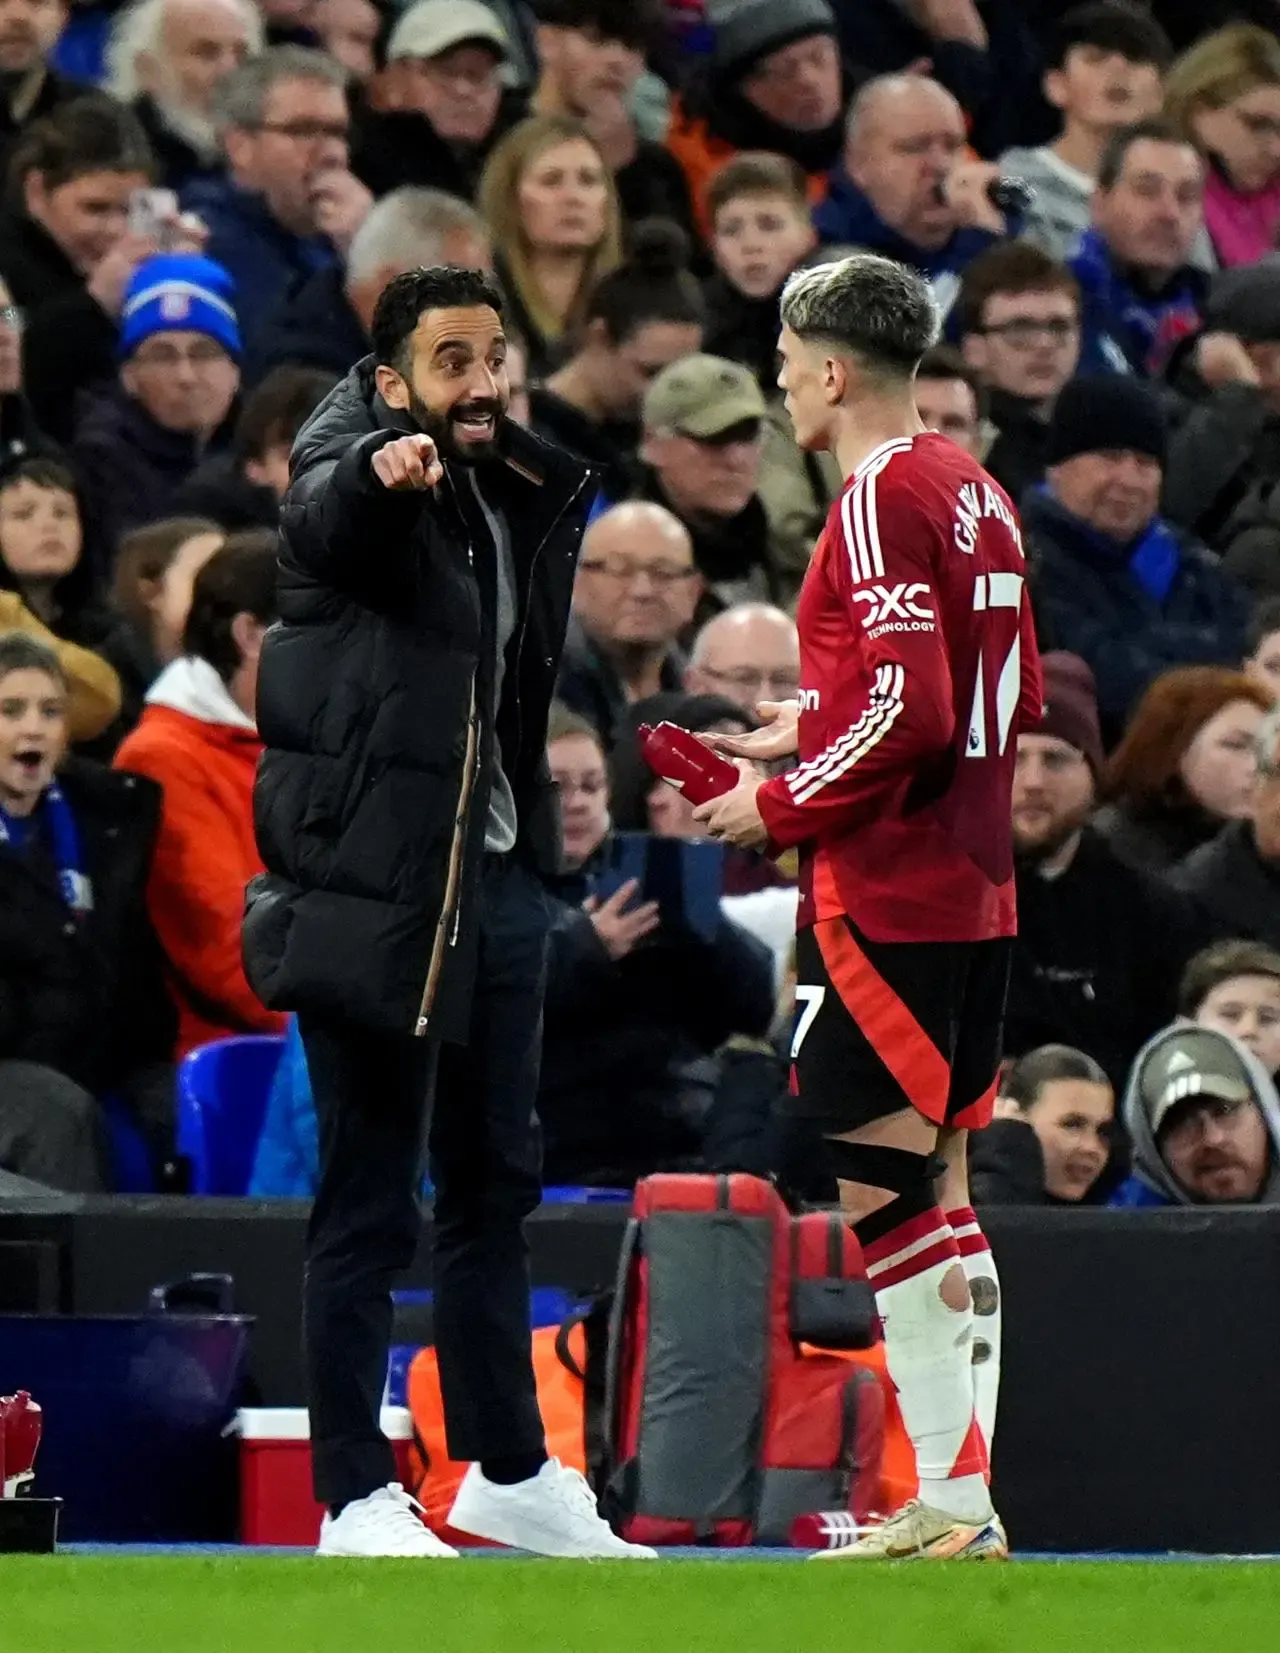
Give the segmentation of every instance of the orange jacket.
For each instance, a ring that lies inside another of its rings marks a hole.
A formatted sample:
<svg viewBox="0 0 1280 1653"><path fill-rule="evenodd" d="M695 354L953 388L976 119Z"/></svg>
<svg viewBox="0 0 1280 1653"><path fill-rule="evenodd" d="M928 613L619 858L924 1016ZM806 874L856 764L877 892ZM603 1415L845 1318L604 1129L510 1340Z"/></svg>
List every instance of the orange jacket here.
<svg viewBox="0 0 1280 1653"><path fill-rule="evenodd" d="M714 134L704 119L688 115L678 97L672 101L670 122L665 145L684 171L700 233L709 244L712 230L706 203L706 188L713 174L727 161L739 152L735 146ZM828 173L820 171L808 175L807 185L810 204L815 206L826 197Z"/></svg>
<svg viewBox="0 0 1280 1653"><path fill-rule="evenodd" d="M151 691L139 724L120 746L113 766L151 777L163 790L162 820L148 885L148 907L169 966L171 987L179 1009L178 1057L201 1044L233 1034L284 1032L286 1017L265 1010L248 984L242 967L240 935L245 885L263 870L255 840L252 815L252 789L262 744L255 730L247 725L207 664L183 658L167 668ZM217 721L219 689L224 697L228 717L241 717L241 722Z"/></svg>

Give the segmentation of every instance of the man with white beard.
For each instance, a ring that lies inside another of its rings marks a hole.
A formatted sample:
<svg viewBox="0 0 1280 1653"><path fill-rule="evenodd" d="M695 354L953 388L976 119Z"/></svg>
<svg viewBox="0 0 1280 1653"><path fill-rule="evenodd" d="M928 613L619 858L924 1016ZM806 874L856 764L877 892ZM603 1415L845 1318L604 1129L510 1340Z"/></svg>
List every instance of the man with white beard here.
<svg viewBox="0 0 1280 1653"><path fill-rule="evenodd" d="M108 51L108 91L132 107L145 129L160 166L160 182L177 191L194 177L217 169L221 162L217 133L210 111L215 88L225 75L263 48L263 30L260 14L250 0L134 0L116 19Z"/></svg>

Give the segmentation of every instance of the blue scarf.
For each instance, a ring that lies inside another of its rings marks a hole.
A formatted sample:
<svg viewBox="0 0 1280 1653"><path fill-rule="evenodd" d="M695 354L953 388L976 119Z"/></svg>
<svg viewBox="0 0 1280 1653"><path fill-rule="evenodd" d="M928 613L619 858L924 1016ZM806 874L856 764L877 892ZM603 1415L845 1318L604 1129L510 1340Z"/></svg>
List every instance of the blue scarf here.
<svg viewBox="0 0 1280 1653"><path fill-rule="evenodd" d="M52 846L60 891L66 904L77 919L83 919L93 908L92 884L83 871L79 834L72 809L55 781L46 790L35 813L29 818L13 817L0 808L0 845L9 845L20 852L28 844L39 820L46 826Z"/></svg>
<svg viewBox="0 0 1280 1653"><path fill-rule="evenodd" d="M1182 558L1180 541L1169 525L1158 516L1153 518L1139 537L1127 546L1100 532L1066 510L1047 480L1035 486L1033 492L1050 501L1072 533L1106 559L1115 562L1123 560L1133 578L1149 598L1163 606L1178 575Z"/></svg>
<svg viewBox="0 0 1280 1653"><path fill-rule="evenodd" d="M1091 310L1104 326L1111 322L1123 335L1115 340L1134 373L1158 375L1162 373L1176 344L1201 326L1199 311L1206 283L1203 275L1190 267L1177 274L1159 295L1143 294L1116 265L1109 247L1094 227L1083 232L1067 265L1081 285L1086 301L1086 321ZM1124 371L1122 362L1085 363L1081 366L1091 372L1108 365L1112 371Z"/></svg>
<svg viewBox="0 0 1280 1653"><path fill-rule="evenodd" d="M1163 605L1177 576L1181 560L1180 546L1175 535L1165 522L1156 516L1129 551L1128 566L1135 580L1156 603Z"/></svg>

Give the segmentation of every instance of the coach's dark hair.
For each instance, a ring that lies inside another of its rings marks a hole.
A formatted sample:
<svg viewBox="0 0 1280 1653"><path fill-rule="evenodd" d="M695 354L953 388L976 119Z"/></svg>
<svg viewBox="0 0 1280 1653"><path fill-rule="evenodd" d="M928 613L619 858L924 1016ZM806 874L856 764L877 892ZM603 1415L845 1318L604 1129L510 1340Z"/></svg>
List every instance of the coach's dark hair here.
<svg viewBox="0 0 1280 1653"><path fill-rule="evenodd" d="M1120 128L1111 134L1104 147L1099 163L1097 182L1099 188L1105 191L1114 188L1124 169L1129 151L1135 143L1145 140L1185 148L1193 148L1189 139L1168 119L1157 117Z"/></svg>
<svg viewBox="0 0 1280 1653"><path fill-rule="evenodd" d="M1077 1049L1063 1044L1047 1044L1021 1057L1012 1064L1000 1084L1000 1094L1016 1103L1024 1112L1036 1104L1046 1084L1060 1081L1077 1081L1110 1086L1110 1079L1096 1059Z"/></svg>
<svg viewBox="0 0 1280 1653"><path fill-rule="evenodd" d="M826 344L859 358L871 372L890 378L910 379L924 353L937 341L939 316L928 283L915 270L875 254L857 253L837 262L817 265L793 275L782 292L781 315L784 324L805 342Z"/></svg>
<svg viewBox="0 0 1280 1653"><path fill-rule="evenodd" d="M59 685L65 694L68 689L68 680L57 654L47 645L26 633L11 631L0 634L0 679L16 671L32 670L44 673Z"/></svg>
<svg viewBox="0 0 1280 1653"><path fill-rule="evenodd" d="M232 632L232 624L237 615L248 613L265 626L278 618L277 581L277 536L273 530L263 528L231 534L200 571L195 579L192 603L183 638L184 653L210 663L224 682L229 682L241 663L240 651Z"/></svg>
<svg viewBox="0 0 1280 1653"><path fill-rule="evenodd" d="M449 265L412 270L393 277L379 297L373 315L371 333L375 356L378 363L402 370L408 366L405 347L421 316L432 309L487 306L496 311L501 320L504 300L492 278L478 270Z"/></svg>

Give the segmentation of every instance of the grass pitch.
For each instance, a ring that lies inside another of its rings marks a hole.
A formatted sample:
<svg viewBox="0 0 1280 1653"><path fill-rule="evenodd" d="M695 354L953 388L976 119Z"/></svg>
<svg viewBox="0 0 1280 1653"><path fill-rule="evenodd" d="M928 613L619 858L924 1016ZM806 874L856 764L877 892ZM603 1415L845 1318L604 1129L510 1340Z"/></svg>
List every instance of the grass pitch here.
<svg viewBox="0 0 1280 1653"><path fill-rule="evenodd" d="M0 1558L0 1649L5 1653L334 1653L738 1653L835 1653L858 1647L873 1653L1159 1653L1243 1652L1280 1646L1280 1565L1017 1563L1007 1566L671 1562L594 1564L521 1561L449 1564L318 1561L309 1557L92 1557Z"/></svg>

